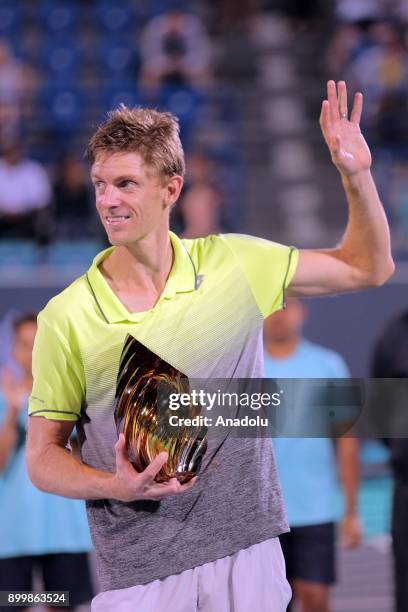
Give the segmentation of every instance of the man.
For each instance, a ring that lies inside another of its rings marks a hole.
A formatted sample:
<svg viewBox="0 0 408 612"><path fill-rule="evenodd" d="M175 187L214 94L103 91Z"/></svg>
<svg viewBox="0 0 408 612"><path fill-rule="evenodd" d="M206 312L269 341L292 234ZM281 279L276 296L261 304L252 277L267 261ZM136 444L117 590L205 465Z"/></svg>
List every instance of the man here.
<svg viewBox="0 0 408 612"><path fill-rule="evenodd" d="M47 243L50 237L50 223L49 206L51 198L51 185L45 169L39 162L24 157L21 147L16 144L9 143L3 149L3 154L0 158L0 183L2 187L0 194L0 238L30 238L34 236L40 245Z"/></svg>
<svg viewBox="0 0 408 612"><path fill-rule="evenodd" d="M93 610L189 610L199 606L201 610L285 610L290 596L277 536L288 530L269 439L227 439L223 445L207 452L199 478L182 485L175 479L159 484L154 479L168 457L161 452L142 473L136 473L129 460L123 434L117 434L114 419L115 386L122 349L128 335L134 336L146 349L187 376L194 378L258 378L263 372L262 319L281 306L289 283L291 294L312 295L381 285L393 273L388 227L370 172L371 157L358 125L362 108L362 94L357 95L348 121L346 83L328 83L328 100L323 102L321 124L334 161L340 170L350 207L350 220L341 246L330 251L304 251L299 256L295 249L246 236L228 235L181 241L169 231L169 214L181 192L184 170L183 154L174 116L149 110L120 108L95 132L88 149L96 195L96 206L113 248L98 255L88 272L52 300L40 315L33 362L34 386L30 403L30 423L27 459L32 481L41 489L70 497L85 498L103 592L94 599ZM78 462L64 447L76 421L83 463Z"/></svg>
<svg viewBox="0 0 408 612"><path fill-rule="evenodd" d="M335 582L335 524L340 518L338 503L337 473L334 441L328 437L318 437L327 423L318 422L315 432L311 431L312 413L312 389L307 379L314 378L322 379L345 378L349 376L347 367L340 355L328 349L310 342L302 338L302 329L306 315L306 308L298 299L290 298L285 310L276 313L266 320L264 326L265 354L265 374L267 378L295 378L289 401L292 415L290 437L276 437L273 442L281 485L291 531L280 538L285 559L287 576L292 585L294 596L299 599L302 612L329 612L329 586ZM340 437L335 441L339 465L339 472L344 490L345 510L341 525L344 544L352 548L360 542L360 527L357 515L358 471L358 439ZM302 422L310 433L310 437L302 437ZM323 415L319 412L320 422Z"/></svg>
<svg viewBox="0 0 408 612"><path fill-rule="evenodd" d="M23 63L15 55L11 45L7 38L0 38L0 140L3 142L18 140L21 136L24 110L30 104L35 83L35 75L31 67Z"/></svg>
<svg viewBox="0 0 408 612"><path fill-rule="evenodd" d="M37 324L35 314L23 314L14 322L13 357L22 374L16 376L10 367L0 371L0 591L29 591L33 589L34 574L39 574L46 591L70 590L70 611L91 600L93 592L88 554L92 547L83 502L43 493L33 486L28 477L25 462L25 442L28 417L27 402L32 386L31 359ZM0 612L8 611L11 607L0 604ZM51 605L46 610L59 610Z"/></svg>
<svg viewBox="0 0 408 612"><path fill-rule="evenodd" d="M174 2L170 9L164 13L157 16L148 22L141 34L140 41L140 51L142 63L141 70L141 83L147 87L156 88L162 84L191 85L199 88L207 86L211 78L210 46L205 26L199 17L185 10L185 3Z"/></svg>

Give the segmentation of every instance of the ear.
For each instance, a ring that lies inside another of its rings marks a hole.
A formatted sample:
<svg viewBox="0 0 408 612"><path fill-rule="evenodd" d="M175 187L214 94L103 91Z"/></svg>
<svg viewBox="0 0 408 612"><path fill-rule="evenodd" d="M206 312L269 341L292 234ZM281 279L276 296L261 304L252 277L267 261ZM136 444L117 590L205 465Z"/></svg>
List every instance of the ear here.
<svg viewBox="0 0 408 612"><path fill-rule="evenodd" d="M169 178L165 186L165 190L164 203L165 207L172 208L177 201L180 195L182 189L183 183L183 179L180 175L176 175Z"/></svg>

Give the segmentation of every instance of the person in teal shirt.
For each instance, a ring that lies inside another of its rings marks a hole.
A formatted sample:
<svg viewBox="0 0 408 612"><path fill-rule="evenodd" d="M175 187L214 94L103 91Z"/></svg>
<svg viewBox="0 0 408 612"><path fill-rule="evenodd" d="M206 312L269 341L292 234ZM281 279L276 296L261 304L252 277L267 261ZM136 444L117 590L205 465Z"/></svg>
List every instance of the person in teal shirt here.
<svg viewBox="0 0 408 612"><path fill-rule="evenodd" d="M280 538L285 558L288 579L292 584L294 595L300 600L303 612L327 612L329 608L329 586L335 582L335 525L341 518L338 471L344 488L345 512L342 522L342 533L345 544L351 547L358 545L360 537L360 528L356 512L358 481L358 441L351 438L340 438L336 441L339 470L337 466L334 441L329 437L294 437L277 437L273 439L279 476L291 531ZM269 317L264 325L265 359L265 377L276 379L297 378L296 385L287 388L292 391L291 400L301 407L307 404L305 393L311 388L306 379L313 378L349 378L349 373L343 358L333 351L308 341L301 336L307 309L298 299L288 299L287 308ZM308 414L308 424L312 415ZM291 435L294 426L291 422Z"/></svg>
<svg viewBox="0 0 408 612"><path fill-rule="evenodd" d="M31 365L31 354L37 326L35 315L24 315L15 322L15 333L13 345L13 356L21 371L21 376L17 378L11 369L1 371L0 388L0 591L33 591L33 570L41 572L44 589L48 591L70 591L70 610L90 600L93 595L88 555L92 547L83 501L69 499L42 492L35 487L29 479L25 462L25 441L28 416L27 403L32 384Z"/></svg>

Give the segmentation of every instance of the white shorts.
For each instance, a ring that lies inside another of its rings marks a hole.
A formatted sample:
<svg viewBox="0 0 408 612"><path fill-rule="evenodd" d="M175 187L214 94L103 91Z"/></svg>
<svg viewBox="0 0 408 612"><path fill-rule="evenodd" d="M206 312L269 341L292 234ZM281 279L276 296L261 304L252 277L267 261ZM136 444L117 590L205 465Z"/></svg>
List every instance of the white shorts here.
<svg viewBox="0 0 408 612"><path fill-rule="evenodd" d="M291 597L291 590L286 578L284 559L278 538L273 538L240 551L234 554L172 576L146 584L123 589L102 592L95 597L92 602L91 612L195 612L285 612Z"/></svg>

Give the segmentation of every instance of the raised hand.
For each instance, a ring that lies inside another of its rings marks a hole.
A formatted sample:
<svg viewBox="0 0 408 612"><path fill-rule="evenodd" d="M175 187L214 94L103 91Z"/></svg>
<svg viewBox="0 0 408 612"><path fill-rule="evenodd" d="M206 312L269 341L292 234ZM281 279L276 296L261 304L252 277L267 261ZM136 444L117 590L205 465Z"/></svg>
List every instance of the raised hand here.
<svg viewBox="0 0 408 612"><path fill-rule="evenodd" d="M342 80L337 84L330 80L327 84L327 100L323 100L320 118L320 124L322 132L331 154L332 161L342 175L349 176L367 170L371 167L371 155L367 144L361 132L359 125L362 113L363 97L360 92L356 93L351 114L349 119L346 83Z"/></svg>

